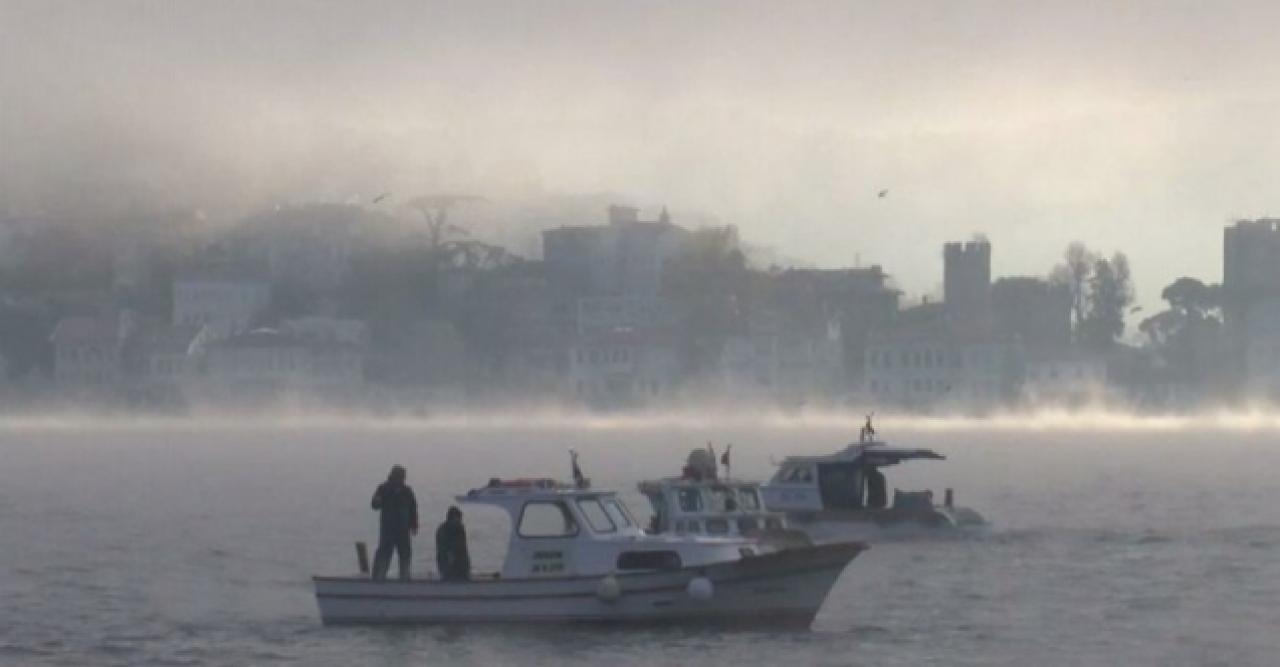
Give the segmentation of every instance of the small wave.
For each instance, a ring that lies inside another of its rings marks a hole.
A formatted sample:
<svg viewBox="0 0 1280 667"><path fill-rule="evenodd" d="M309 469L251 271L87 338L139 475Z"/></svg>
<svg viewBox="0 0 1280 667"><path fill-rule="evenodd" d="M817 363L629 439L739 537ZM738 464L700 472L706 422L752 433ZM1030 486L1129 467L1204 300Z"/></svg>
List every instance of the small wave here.
<svg viewBox="0 0 1280 667"><path fill-rule="evenodd" d="M886 627L877 625L870 625L860 624L847 628L843 633L858 637L881 636L892 633L890 629Z"/></svg>

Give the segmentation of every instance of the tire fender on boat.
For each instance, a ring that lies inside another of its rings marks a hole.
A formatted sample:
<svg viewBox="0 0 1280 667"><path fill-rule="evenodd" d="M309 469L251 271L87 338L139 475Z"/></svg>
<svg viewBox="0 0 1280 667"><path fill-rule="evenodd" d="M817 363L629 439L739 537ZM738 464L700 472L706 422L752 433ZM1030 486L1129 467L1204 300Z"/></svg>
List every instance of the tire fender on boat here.
<svg viewBox="0 0 1280 667"><path fill-rule="evenodd" d="M690 580L686 588L686 591L690 598L700 601L706 601L711 599L714 594L714 586L712 581L704 576L698 576Z"/></svg>
<svg viewBox="0 0 1280 667"><path fill-rule="evenodd" d="M596 590L596 594L597 598L604 602L609 603L614 602L620 598L622 593L619 581L613 574L609 574L600 580Z"/></svg>

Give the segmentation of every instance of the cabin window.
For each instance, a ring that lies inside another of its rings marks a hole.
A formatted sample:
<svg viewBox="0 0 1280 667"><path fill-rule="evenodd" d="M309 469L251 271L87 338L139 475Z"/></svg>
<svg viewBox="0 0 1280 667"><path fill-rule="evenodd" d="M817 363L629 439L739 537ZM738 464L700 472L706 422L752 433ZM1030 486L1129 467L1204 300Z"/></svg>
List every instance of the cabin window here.
<svg viewBox="0 0 1280 667"><path fill-rule="evenodd" d="M738 497L741 508L746 511L755 511L759 509L760 503L756 489L743 488L738 490Z"/></svg>
<svg viewBox="0 0 1280 667"><path fill-rule="evenodd" d="M602 504L596 498L584 498L577 501L578 508L592 530L597 533L609 533L616 532L617 526L610 518Z"/></svg>
<svg viewBox="0 0 1280 667"><path fill-rule="evenodd" d="M860 473L855 463L829 463L819 465L819 490L824 507L832 509L854 509L861 508L862 504L861 499L862 489L860 481Z"/></svg>
<svg viewBox="0 0 1280 667"><path fill-rule="evenodd" d="M631 527L634 523L628 515L624 507L621 506L618 501L610 499L604 502L604 506L609 516L617 526Z"/></svg>
<svg viewBox="0 0 1280 667"><path fill-rule="evenodd" d="M685 527L688 533L692 534L696 534L701 533L701 529L699 521L688 521Z"/></svg>
<svg viewBox="0 0 1280 667"><path fill-rule="evenodd" d="M702 497L699 489L695 488L678 489L678 501L681 511L687 513L698 512L702 510Z"/></svg>
<svg viewBox="0 0 1280 667"><path fill-rule="evenodd" d="M678 570L683 566L679 554L673 551L630 551L621 553L618 557L616 564L618 570Z"/></svg>
<svg viewBox="0 0 1280 667"><path fill-rule="evenodd" d="M522 512L518 532L521 537L566 537L576 535L579 529L577 524L568 508L562 501L536 501L525 504Z"/></svg>
<svg viewBox="0 0 1280 667"><path fill-rule="evenodd" d="M757 530L759 526L755 518L745 517L747 518L742 518L737 521L738 530L739 534L745 534Z"/></svg>
<svg viewBox="0 0 1280 667"><path fill-rule="evenodd" d="M796 483L812 483L812 474L807 466L796 466L787 471L783 477L784 481Z"/></svg>
<svg viewBox="0 0 1280 667"><path fill-rule="evenodd" d="M717 511L728 511L730 512L738 510L738 503L731 489L724 487L716 487L711 489L711 493L713 509Z"/></svg>
<svg viewBox="0 0 1280 667"><path fill-rule="evenodd" d="M712 535L721 535L729 533L729 524L727 520L723 519L708 519L706 522L706 533Z"/></svg>
<svg viewBox="0 0 1280 667"><path fill-rule="evenodd" d="M769 517L765 519L765 525L766 529L774 530L778 530L782 529L782 522L779 518L775 517Z"/></svg>

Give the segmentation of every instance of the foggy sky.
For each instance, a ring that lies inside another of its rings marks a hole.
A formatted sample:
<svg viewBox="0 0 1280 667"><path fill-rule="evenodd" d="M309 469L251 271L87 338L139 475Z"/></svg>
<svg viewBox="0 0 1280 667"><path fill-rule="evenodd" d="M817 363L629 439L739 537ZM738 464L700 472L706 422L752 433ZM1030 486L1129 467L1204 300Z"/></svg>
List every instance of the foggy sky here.
<svg viewBox="0 0 1280 667"><path fill-rule="evenodd" d="M933 291L941 280L940 244L984 231L994 243L995 274L1045 274L1071 240L1129 252L1142 301L1152 306L1162 286L1181 274L1221 279L1221 226L1232 217L1280 214L1280 42L1273 38L1280 12L1273 3L1059 3L694 3L152 2L69 2L0 0L0 213L116 211L160 205L242 212L280 202L367 199L378 192L467 191L512 204L556 195L614 193L653 212L665 203L679 222L713 217L739 225L745 239L824 266L881 262L911 295Z"/></svg>

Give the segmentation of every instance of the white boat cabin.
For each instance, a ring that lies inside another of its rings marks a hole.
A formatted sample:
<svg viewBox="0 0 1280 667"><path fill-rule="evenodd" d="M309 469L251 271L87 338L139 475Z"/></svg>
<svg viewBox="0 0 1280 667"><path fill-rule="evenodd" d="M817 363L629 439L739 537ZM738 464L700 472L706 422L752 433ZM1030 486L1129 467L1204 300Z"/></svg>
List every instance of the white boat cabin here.
<svg viewBox="0 0 1280 667"><path fill-rule="evenodd" d="M664 534L748 537L763 530L782 530L785 526L782 514L767 511L761 499L759 482L723 479L697 479L682 477L641 482L639 489L649 501L654 512L649 531Z"/></svg>
<svg viewBox="0 0 1280 667"><path fill-rule="evenodd" d="M506 510L511 528L508 550L501 573L502 579L516 579L590 576L637 571L672 570L735 559L751 554L749 543L743 540L699 540L647 534L614 491L571 486L547 479L496 480L456 498L460 503L490 505Z"/></svg>
<svg viewBox="0 0 1280 667"><path fill-rule="evenodd" d="M770 510L790 513L838 510L882 509L887 506L884 476L878 469L914 459L945 459L942 455L928 449L891 447L882 441L871 441L849 445L835 454L820 456L789 456L779 464L777 472L761 490L765 506ZM903 493L895 493L894 506L932 505L931 494L927 492Z"/></svg>

